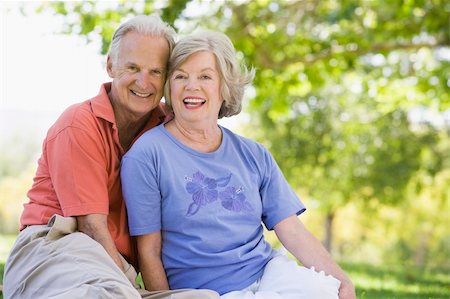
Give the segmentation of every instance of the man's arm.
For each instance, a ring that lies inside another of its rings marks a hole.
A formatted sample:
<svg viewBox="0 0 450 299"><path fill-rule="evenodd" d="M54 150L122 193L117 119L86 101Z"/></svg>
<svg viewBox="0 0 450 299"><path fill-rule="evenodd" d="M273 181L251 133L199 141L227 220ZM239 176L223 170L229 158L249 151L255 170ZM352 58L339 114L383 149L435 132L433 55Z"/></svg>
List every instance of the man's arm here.
<svg viewBox="0 0 450 299"><path fill-rule="evenodd" d="M121 259L120 258L120 254L117 249L109 231L107 223L107 215L99 214L89 214L91 215L77 216L78 230L86 234L96 241L101 244L119 268L124 271Z"/></svg>
<svg viewBox="0 0 450 299"><path fill-rule="evenodd" d="M169 290L169 286L161 258L161 233L159 231L153 233L140 236L137 237L138 257L143 281L146 289L150 291L165 290Z"/></svg>
<svg viewBox="0 0 450 299"><path fill-rule="evenodd" d="M313 266L318 271L324 271L328 276L330 274L341 282L339 290L339 299L354 299L356 298L354 286L349 278L345 273L333 260L329 254L319 241L312 235L298 218L295 214L278 223L274 228L278 238L288 251L294 255L304 266L309 268Z"/></svg>

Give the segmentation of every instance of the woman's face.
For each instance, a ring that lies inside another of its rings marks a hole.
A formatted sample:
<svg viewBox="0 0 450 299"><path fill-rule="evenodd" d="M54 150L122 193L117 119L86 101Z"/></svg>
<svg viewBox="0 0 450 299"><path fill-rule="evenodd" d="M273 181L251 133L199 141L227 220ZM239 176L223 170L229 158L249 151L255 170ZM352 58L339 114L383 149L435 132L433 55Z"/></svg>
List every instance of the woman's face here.
<svg viewBox="0 0 450 299"><path fill-rule="evenodd" d="M221 78L217 67L215 55L207 51L201 51L192 54L174 71L170 78L170 86L171 102L175 116L178 121L184 121L207 125L213 123L217 123L219 113L223 100L220 94L220 84Z"/></svg>

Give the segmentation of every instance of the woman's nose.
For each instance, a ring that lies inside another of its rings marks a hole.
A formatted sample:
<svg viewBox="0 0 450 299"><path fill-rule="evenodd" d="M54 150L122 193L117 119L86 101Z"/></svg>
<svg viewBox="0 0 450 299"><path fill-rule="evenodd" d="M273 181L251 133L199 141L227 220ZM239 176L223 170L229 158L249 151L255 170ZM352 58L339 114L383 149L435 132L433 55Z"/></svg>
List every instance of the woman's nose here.
<svg viewBox="0 0 450 299"><path fill-rule="evenodd" d="M187 81L186 89L189 90L199 90L199 87L198 80L194 78L189 78Z"/></svg>

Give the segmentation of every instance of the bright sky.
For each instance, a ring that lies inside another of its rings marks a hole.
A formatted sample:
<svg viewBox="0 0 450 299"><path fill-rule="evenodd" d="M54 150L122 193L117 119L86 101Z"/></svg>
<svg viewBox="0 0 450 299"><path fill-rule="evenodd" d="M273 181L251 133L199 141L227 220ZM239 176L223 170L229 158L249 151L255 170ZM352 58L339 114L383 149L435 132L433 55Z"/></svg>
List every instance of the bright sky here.
<svg viewBox="0 0 450 299"><path fill-rule="evenodd" d="M48 12L35 13L34 9L39 6L39 2L33 1L22 2L26 15L20 14L18 2L0 0L0 141L7 141L12 134L31 134L35 138L42 139L49 127L63 110L72 104L83 101L97 94L100 84L110 80L104 68L105 58L99 54L100 45L92 43L87 44L83 38L73 35L64 35L59 33L63 27L64 19L60 16L53 15ZM232 127L240 117L234 117L220 122L226 126Z"/></svg>
<svg viewBox="0 0 450 299"><path fill-rule="evenodd" d="M102 82L109 81L103 66L105 58L98 54L99 46L92 44L86 44L81 37L58 34L62 27L63 19L46 13L36 14L33 9L39 4L35 2L28 2L24 4L28 15L22 15L18 9L19 5L15 2L0 2L0 139L17 131L29 131L43 136L48 127L65 108L74 103L82 101L93 96L97 93Z"/></svg>

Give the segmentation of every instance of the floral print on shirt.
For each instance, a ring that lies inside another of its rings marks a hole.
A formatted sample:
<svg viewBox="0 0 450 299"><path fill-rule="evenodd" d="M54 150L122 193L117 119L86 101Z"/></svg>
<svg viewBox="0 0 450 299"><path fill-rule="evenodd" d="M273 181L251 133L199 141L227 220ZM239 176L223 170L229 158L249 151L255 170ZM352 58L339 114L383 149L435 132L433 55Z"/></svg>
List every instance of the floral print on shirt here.
<svg viewBox="0 0 450 299"><path fill-rule="evenodd" d="M188 208L187 215L191 216L197 213L201 207L214 202L218 199L221 201L222 207L230 211L239 212L243 211L246 212L251 212L253 209L249 203L246 200L243 187L238 188L230 186L227 187L231 179L231 175L216 179L208 177L199 171L198 171L190 177L185 175L186 184L185 188L188 193L192 195L192 202ZM219 190L220 186L224 189Z"/></svg>

